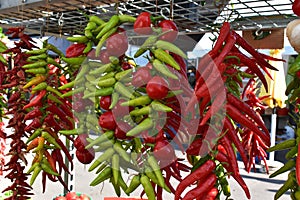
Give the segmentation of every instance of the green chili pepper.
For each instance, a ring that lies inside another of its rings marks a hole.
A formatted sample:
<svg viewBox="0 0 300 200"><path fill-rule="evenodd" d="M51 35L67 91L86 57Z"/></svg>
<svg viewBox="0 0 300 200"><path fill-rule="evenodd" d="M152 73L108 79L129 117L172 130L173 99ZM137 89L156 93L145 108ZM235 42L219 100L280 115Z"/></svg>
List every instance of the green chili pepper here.
<svg viewBox="0 0 300 200"><path fill-rule="evenodd" d="M152 35L148 37L145 41L139 48L134 55L134 58L136 58L140 56L146 52L146 51L152 47L153 47L154 43L157 41L158 37L157 35Z"/></svg>
<svg viewBox="0 0 300 200"><path fill-rule="evenodd" d="M119 23L119 16L117 15L113 15L106 24L105 26L99 33L96 37L98 39L99 39L105 34L112 29L116 27Z"/></svg>
<svg viewBox="0 0 300 200"><path fill-rule="evenodd" d="M147 95L142 95L144 96L137 97L128 101L124 102L121 103L121 106L135 106L133 107L147 105L151 103L152 101L152 99Z"/></svg>
<svg viewBox="0 0 300 200"><path fill-rule="evenodd" d="M176 62L172 56L162 49L158 49L160 48L152 50L151 51L154 55L156 58L165 63L170 65L171 66L175 69L178 70L180 70L180 65Z"/></svg>
<svg viewBox="0 0 300 200"><path fill-rule="evenodd" d="M107 22L104 23L96 28L95 30L92 30L92 32L94 35L98 35L101 30L106 26Z"/></svg>
<svg viewBox="0 0 300 200"><path fill-rule="evenodd" d="M90 184L90 186L95 186L108 179L112 177L112 171L111 167L107 166L109 167L107 167L99 174L97 176Z"/></svg>
<svg viewBox="0 0 300 200"><path fill-rule="evenodd" d="M94 36L93 35L92 30L86 29L85 28L84 35L89 39L93 39Z"/></svg>
<svg viewBox="0 0 300 200"><path fill-rule="evenodd" d="M274 197L274 200L275 200L279 199L282 195L290 189L292 189L296 184L295 175L295 171L291 171L288 176L288 178L286 182L282 185L276 193Z"/></svg>
<svg viewBox="0 0 300 200"><path fill-rule="evenodd" d="M101 172L103 170L108 166L108 162L102 162L104 163L100 165L97 170L96 173L97 174Z"/></svg>
<svg viewBox="0 0 300 200"><path fill-rule="evenodd" d="M115 142L115 140L113 139L106 141L99 144L98 143L99 147L94 149L96 150L94 151L99 152L105 150L108 148L111 148Z"/></svg>
<svg viewBox="0 0 300 200"><path fill-rule="evenodd" d="M117 183L119 178L120 167L119 156L118 154L114 154L112 157L111 165L112 167L112 176L114 180L115 183Z"/></svg>
<svg viewBox="0 0 300 200"><path fill-rule="evenodd" d="M128 195L130 194L126 193L126 191L128 187L124 180L120 171L119 170L118 183L117 181L118 184L127 195Z"/></svg>
<svg viewBox="0 0 300 200"><path fill-rule="evenodd" d="M150 106L144 106L144 107L130 111L130 115L133 116L134 116L149 115L151 111L152 110Z"/></svg>
<svg viewBox="0 0 300 200"><path fill-rule="evenodd" d="M59 97L61 97L63 94L56 89L50 86L48 86L47 85L46 90L55 94Z"/></svg>
<svg viewBox="0 0 300 200"><path fill-rule="evenodd" d="M32 173L30 181L30 186L32 186L37 177L42 170L42 167L39 165L41 164L37 165L36 166L33 171L33 175Z"/></svg>
<svg viewBox="0 0 300 200"><path fill-rule="evenodd" d="M156 100L155 100L150 103L152 104L150 104L153 109L157 111L170 112L174 110L168 106L167 106Z"/></svg>
<svg viewBox="0 0 300 200"><path fill-rule="evenodd" d="M89 20L90 22L94 22L95 23L99 26L105 23L106 22L102 20L102 19L95 15L91 15L93 16L89 16Z"/></svg>
<svg viewBox="0 0 300 200"><path fill-rule="evenodd" d="M67 83L57 88L60 90L64 90L69 88L73 88L75 84L75 80L72 81Z"/></svg>
<svg viewBox="0 0 300 200"><path fill-rule="evenodd" d="M112 157L112 156L115 152L114 148L109 148L95 160L89 168L88 171L92 171L97 167L103 162L106 161Z"/></svg>
<svg viewBox="0 0 300 200"><path fill-rule="evenodd" d="M293 75L294 74L298 71L300 70L300 55L298 55L294 61L290 66L288 70L288 73Z"/></svg>
<svg viewBox="0 0 300 200"><path fill-rule="evenodd" d="M114 88L118 93L125 97L130 99L131 98L133 97L133 91L132 91L127 87L124 86L121 82L117 82L116 84L115 82Z"/></svg>
<svg viewBox="0 0 300 200"><path fill-rule="evenodd" d="M81 128L77 128L69 130L60 130L59 132L64 135L76 135L81 134L86 132L86 130L84 128L80 127Z"/></svg>
<svg viewBox="0 0 300 200"><path fill-rule="evenodd" d="M175 74L170 71L166 65L159 60L158 59L154 59L152 65L153 63L153 67L159 72L165 76L173 79L177 80L178 78Z"/></svg>
<svg viewBox="0 0 300 200"><path fill-rule="evenodd" d="M48 71L44 68L40 67L38 68L34 68L25 70L26 73L41 74L46 74L47 72Z"/></svg>
<svg viewBox="0 0 300 200"><path fill-rule="evenodd" d="M64 55L57 47L52 44L47 42L46 47L49 51L50 50L55 53L61 57L64 57Z"/></svg>
<svg viewBox="0 0 300 200"><path fill-rule="evenodd" d="M99 37L99 36L104 29L102 29L98 35L97 34L96 39L100 39L96 47L95 54L97 58L100 54L101 49L106 40L118 30L118 27L115 27L111 29L104 34L104 35Z"/></svg>
<svg viewBox="0 0 300 200"><path fill-rule="evenodd" d="M136 20L136 18L132 16L124 14L120 15L119 16L118 14L119 18L120 23L127 23L125 22L134 23Z"/></svg>
<svg viewBox="0 0 300 200"><path fill-rule="evenodd" d="M116 181L115 183L114 177L113 179L113 175L110 179L110 181L112 184L114 188L114 190L117 196L120 197L121 195L121 191L120 187ZM112 170L113 172L113 169Z"/></svg>
<svg viewBox="0 0 300 200"><path fill-rule="evenodd" d="M153 127L154 124L153 123L152 119L148 117L148 118L145 119L136 126L134 127L126 133L126 136L134 136L142 132L143 131L147 130Z"/></svg>
<svg viewBox="0 0 300 200"><path fill-rule="evenodd" d="M66 39L71 42L82 43L87 43L89 40L90 39L85 36L77 36L75 37L67 37Z"/></svg>
<svg viewBox="0 0 300 200"><path fill-rule="evenodd" d="M132 178L130 183L126 191L125 192L126 194L130 194L131 193L141 184L140 180L140 176L141 175L137 174L132 177L134 178Z"/></svg>
<svg viewBox="0 0 300 200"><path fill-rule="evenodd" d="M151 167L150 167L146 165L145 167L144 165L144 174L154 183L160 186L161 187L162 187L159 183L157 178L154 172Z"/></svg>
<svg viewBox="0 0 300 200"><path fill-rule="evenodd" d="M46 48L41 48L43 49L31 50L27 51L24 53L29 54L36 55L46 53L48 49Z"/></svg>
<svg viewBox="0 0 300 200"><path fill-rule="evenodd" d="M86 46L82 53L84 54L88 53L92 50L93 46L93 41L90 41L86 43Z"/></svg>
<svg viewBox="0 0 300 200"><path fill-rule="evenodd" d="M101 76L96 80L101 81L108 79L109 78L113 78L115 76L115 72L112 71L105 74L106 75Z"/></svg>
<svg viewBox="0 0 300 200"><path fill-rule="evenodd" d="M272 178L278 175L290 170L295 167L296 163L295 160L291 160L293 159L289 160L284 164L284 165L269 176L269 178Z"/></svg>
<svg viewBox="0 0 300 200"><path fill-rule="evenodd" d="M57 97L52 94L48 94L47 96L47 100L48 99L52 101L61 105L64 104L64 103L57 98Z"/></svg>
<svg viewBox="0 0 300 200"><path fill-rule="evenodd" d="M115 82L116 84L116 79L114 77L110 77L112 78L108 78L103 80L98 81L97 85L100 87L110 87L114 86Z"/></svg>
<svg viewBox="0 0 300 200"><path fill-rule="evenodd" d="M148 200L154 200L156 199L154 189L148 177L144 174L142 174L140 180L141 183L147 196Z"/></svg>
<svg viewBox="0 0 300 200"><path fill-rule="evenodd" d="M26 173L29 174L34 171L35 168L39 165L41 164L38 162L34 162L36 163L33 163Z"/></svg>
<svg viewBox="0 0 300 200"><path fill-rule="evenodd" d="M97 24L95 22L91 21L89 21L86 26L85 29L86 30L92 30L96 28L97 26Z"/></svg>
<svg viewBox="0 0 300 200"><path fill-rule="evenodd" d="M95 140L90 141L90 142L86 147L86 149L88 149L94 146L104 142L113 138L114 135L114 131L106 131L106 132L97 137Z"/></svg>
<svg viewBox="0 0 300 200"><path fill-rule="evenodd" d="M49 56L45 53L41 54L35 55L28 57L27 61L32 62L30 61L44 60Z"/></svg>
<svg viewBox="0 0 300 200"><path fill-rule="evenodd" d="M116 142L113 146L114 150L120 155L122 159L128 162L130 162L131 159L129 155L123 147L120 142Z"/></svg>
<svg viewBox="0 0 300 200"><path fill-rule="evenodd" d="M111 96L111 106L110 104L109 109L113 109L115 107L119 100L119 94L117 92L113 92Z"/></svg>
<svg viewBox="0 0 300 200"><path fill-rule="evenodd" d="M59 174L53 170L46 158L43 158L40 163L40 165L43 171L44 171L49 174L56 176L57 176L61 175Z"/></svg>
<svg viewBox="0 0 300 200"><path fill-rule="evenodd" d="M109 56L109 58L110 62L114 65L118 65L120 62L119 58L115 56Z"/></svg>
<svg viewBox="0 0 300 200"><path fill-rule="evenodd" d="M288 160L293 158L293 156L294 158L297 153L298 149L298 148L299 147L295 146L289 150L285 155L285 158Z"/></svg>
<svg viewBox="0 0 300 200"><path fill-rule="evenodd" d="M81 87L77 88L73 89L75 90L71 90L61 95L62 98L69 97L69 96L73 96L75 94L80 93L84 91L85 91L85 87Z"/></svg>
<svg viewBox="0 0 300 200"><path fill-rule="evenodd" d="M277 144L276 145L271 147L268 150L267 148L267 152L269 152L281 150L289 149L296 146L296 140L294 139L290 139L286 140Z"/></svg>
<svg viewBox="0 0 300 200"><path fill-rule="evenodd" d="M154 172L157 178L158 184L159 185L162 187L164 187L165 183L164 178L161 171L160 167L157 161L153 155L152 155L148 157L147 160L150 166Z"/></svg>
<svg viewBox="0 0 300 200"><path fill-rule="evenodd" d="M48 64L51 64L59 68L60 69L62 69L62 66L51 57L48 56L46 61L47 61Z"/></svg>
<svg viewBox="0 0 300 200"><path fill-rule="evenodd" d="M168 51L176 54L184 58L187 58L186 54L178 47L172 43L169 42L164 40L160 40L156 41L156 42L154 46L157 48L159 48L163 50L167 50Z"/></svg>
<svg viewBox="0 0 300 200"><path fill-rule="evenodd" d="M63 148L56 142L56 139L47 132L43 131L42 133L42 137L44 137L46 141L53 145L58 149L59 149Z"/></svg>
<svg viewBox="0 0 300 200"><path fill-rule="evenodd" d="M104 88L97 89L93 92L90 92L86 94L84 94L83 99L89 98L92 97L107 96L112 94L114 90L114 88L112 87L108 87Z"/></svg>
<svg viewBox="0 0 300 200"><path fill-rule="evenodd" d="M42 130L43 129L39 128L35 130L30 136L27 140L26 143L27 144L33 140L34 139L41 135L42 131Z"/></svg>
<svg viewBox="0 0 300 200"><path fill-rule="evenodd" d="M129 69L122 71L115 74L115 78L119 81L120 81L125 78L130 77L128 76L132 75L133 70L132 69Z"/></svg>
<svg viewBox="0 0 300 200"><path fill-rule="evenodd" d="M106 73L110 72L114 70L114 65L112 63L108 63L106 64L101 66L89 72L89 74L94 75L98 75L106 72Z"/></svg>
<svg viewBox="0 0 300 200"><path fill-rule="evenodd" d="M32 63L27 64L22 66L23 69L36 69L41 68L47 66L47 62L43 60L41 61L40 61Z"/></svg>
<svg viewBox="0 0 300 200"><path fill-rule="evenodd" d="M48 85L46 82L42 82L40 83L34 87L33 86L32 91L37 91L46 89Z"/></svg>
<svg viewBox="0 0 300 200"><path fill-rule="evenodd" d="M79 57L71 57L69 58L65 57L61 57L62 60L68 64L73 65L80 65L88 58L85 56L81 56Z"/></svg>
<svg viewBox="0 0 300 200"><path fill-rule="evenodd" d="M1 53L0 55L0 62L1 62L5 65L9 64L7 62L7 61Z"/></svg>

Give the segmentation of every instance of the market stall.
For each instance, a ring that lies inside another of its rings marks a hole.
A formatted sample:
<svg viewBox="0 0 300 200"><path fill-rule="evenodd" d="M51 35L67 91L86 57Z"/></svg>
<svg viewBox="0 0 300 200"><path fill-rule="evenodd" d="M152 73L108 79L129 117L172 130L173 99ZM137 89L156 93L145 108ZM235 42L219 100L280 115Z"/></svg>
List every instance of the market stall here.
<svg viewBox="0 0 300 200"><path fill-rule="evenodd" d="M270 174L271 178L289 170L289 178L275 194L274 199L280 198L288 190L292 199L299 199L300 160L297 156L299 131L298 122L294 128L295 136L275 145L276 125L271 124L271 131L262 117L270 106L266 104L271 85L276 72L283 72L276 63L282 64L285 60L272 54L264 53L256 49L279 49L283 43L284 29L289 26L288 38L296 53L298 37L296 25L292 27L291 22L298 19L300 2L288 0L283 1L216 1L212 0L170 1L100 1L92 0L48 1L42 0L0 1L0 25L3 29L3 38L0 42L0 97L2 126L0 137L3 144L0 153L0 172L12 183L1 192L9 192L9 199L34 199L33 187L40 180L44 194L48 184L57 184L57 194L52 199L90 199L88 195L74 192L75 163L86 166L86 172L92 180L82 183L88 187L112 186L115 197L128 197L136 194L149 200L164 199L167 193L169 199L214 199L231 198L229 179L234 179L244 193L244 199L251 199L251 193L240 172L239 159L247 173L254 169L258 161L264 164L265 172L269 174L268 159L274 160L273 151L288 149L285 165ZM293 79L284 90L288 100L282 99L281 105L292 105L291 114L295 122L299 121L299 55L286 71ZM209 51L202 55L189 56L196 45L204 46ZM199 42L205 33L212 33L211 46ZM262 87L267 95L259 96ZM195 77L192 85L190 75ZM279 39L274 46L274 38Z"/></svg>

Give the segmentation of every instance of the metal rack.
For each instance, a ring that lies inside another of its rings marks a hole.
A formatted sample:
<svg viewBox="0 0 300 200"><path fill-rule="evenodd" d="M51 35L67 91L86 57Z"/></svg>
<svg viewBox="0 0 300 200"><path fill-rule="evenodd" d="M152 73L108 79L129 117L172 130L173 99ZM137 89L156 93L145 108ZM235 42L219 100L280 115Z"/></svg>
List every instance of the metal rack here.
<svg viewBox="0 0 300 200"><path fill-rule="evenodd" d="M15 26L26 26L27 31L38 34L50 34L69 35L81 33L87 22L87 20L84 14L90 14L97 15L105 19L118 12L135 16L144 11L150 12L154 15L163 15L174 20L178 25L180 32L187 34L201 34L216 30L222 22L226 20L231 22L233 28L237 30L247 30L270 29L282 28L286 26L288 22L296 18L291 9L293 0L196 0L113 0L40 0L0 0L0 26L4 27Z"/></svg>

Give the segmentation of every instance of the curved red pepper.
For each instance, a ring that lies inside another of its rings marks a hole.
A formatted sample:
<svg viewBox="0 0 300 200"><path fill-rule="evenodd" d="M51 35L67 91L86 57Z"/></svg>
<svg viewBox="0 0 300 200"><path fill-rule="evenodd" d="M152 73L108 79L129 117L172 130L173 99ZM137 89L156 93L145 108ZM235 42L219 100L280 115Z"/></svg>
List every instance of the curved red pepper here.
<svg viewBox="0 0 300 200"><path fill-rule="evenodd" d="M149 12L141 12L136 19L135 23L134 24L134 32L138 34L150 34L152 33L151 24L152 26L151 15Z"/></svg>

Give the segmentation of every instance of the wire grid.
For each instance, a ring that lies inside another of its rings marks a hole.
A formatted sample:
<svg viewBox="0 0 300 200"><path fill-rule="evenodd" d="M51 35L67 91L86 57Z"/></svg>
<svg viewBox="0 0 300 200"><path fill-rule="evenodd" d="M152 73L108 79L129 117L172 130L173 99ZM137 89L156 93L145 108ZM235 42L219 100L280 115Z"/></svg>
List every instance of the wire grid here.
<svg viewBox="0 0 300 200"><path fill-rule="evenodd" d="M286 27L287 23L296 18L292 11L292 0L192 0L183 1L179 0L131 0L124 1L118 0L117 7L113 0L100 1L98 0L70 0L66 1L52 0L53 1L45 0L46 3L33 5L26 7L21 4L18 8L0 9L0 25L5 27L10 26L24 26L29 30L38 34L42 34L46 32L51 34L70 35L83 33L87 20L84 14L90 14L99 16L103 19L107 19L118 12L131 15L136 16L143 11L149 11L153 16L162 15L175 21L180 31L186 34L200 34L217 30L225 20L231 22L233 28L237 30L248 30L269 29L282 28Z"/></svg>

